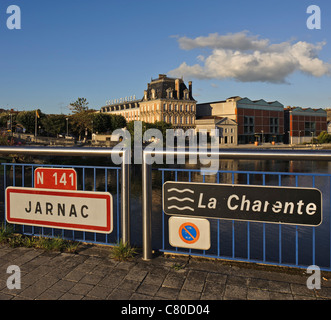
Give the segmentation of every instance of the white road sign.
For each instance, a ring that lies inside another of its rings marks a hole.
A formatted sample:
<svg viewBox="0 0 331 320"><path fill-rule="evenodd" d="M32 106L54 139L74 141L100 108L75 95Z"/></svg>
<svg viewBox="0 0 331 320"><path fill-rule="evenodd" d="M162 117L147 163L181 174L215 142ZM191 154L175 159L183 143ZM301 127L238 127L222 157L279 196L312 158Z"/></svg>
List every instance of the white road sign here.
<svg viewBox="0 0 331 320"><path fill-rule="evenodd" d="M113 228L113 206L112 195L107 192L97 192L79 191L59 190L13 187L6 188L6 220L10 223L66 229L104 233L111 233Z"/></svg>
<svg viewBox="0 0 331 320"><path fill-rule="evenodd" d="M193 249L208 250L210 247L210 224L207 219L193 218L181 217L173 216L169 218L169 242L171 246L176 247L190 248Z"/></svg>

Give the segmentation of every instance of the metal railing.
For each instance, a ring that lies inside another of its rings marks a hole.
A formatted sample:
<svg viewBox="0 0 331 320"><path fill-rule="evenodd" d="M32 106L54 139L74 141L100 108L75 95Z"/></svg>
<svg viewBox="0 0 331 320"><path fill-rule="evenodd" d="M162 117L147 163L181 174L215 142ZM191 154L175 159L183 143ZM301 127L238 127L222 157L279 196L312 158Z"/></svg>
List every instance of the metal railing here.
<svg viewBox="0 0 331 320"><path fill-rule="evenodd" d="M247 234L247 246L246 257L237 258L235 252L235 223L233 220L231 228L231 254L227 257L221 254L220 237L220 223L228 224L228 221L223 223L224 220L214 219L217 226L215 229L217 233L216 238L216 253L211 254L204 252L200 253L196 250L189 250L169 249L165 247L166 239L164 232L166 229L167 222L166 216L162 212L162 247L157 249L164 251L168 251L222 258L228 258L236 260L243 260L251 262L261 262L268 263L266 257L268 253L265 248L266 242L265 234L266 230L266 223L247 222L246 230ZM164 156L168 154L191 156L189 155L200 155L199 151L190 151L186 150L170 151L161 150L149 151L144 150L142 162L143 175L142 179L143 185L142 211L143 233L143 259L148 260L152 259L152 165L147 163L147 156L159 154ZM331 161L331 152L327 151L317 151L313 150L303 151L289 150L283 151L274 150L270 151L240 150L228 150L213 152L209 150L208 155L218 155L220 160L226 159L255 160L277 160L300 161L308 160L321 161ZM216 182L219 183L220 174L232 173L232 178L234 174L247 174L246 184L251 184L252 175L262 175L263 185L265 182L265 177L271 175L276 175L278 180L276 185L282 186L281 181L283 177L291 175L296 177L296 182L295 186L298 186L298 176L311 176L313 180L313 186L316 176L322 176L329 180L331 189L331 175L315 174L280 173L276 172L223 171L216 170ZM264 236L262 236L262 259L253 259L251 253L251 235L250 231L251 225L262 225ZM281 239L282 235L281 230L288 228L280 225L278 227L280 231L279 236L279 258L272 262L274 264L300 266L299 260L298 239L300 227L296 226L295 255L295 262L287 264L282 260L282 243ZM172 181L177 181L177 172L187 172L189 176L187 181L190 181L192 172L201 172L201 170L164 168L160 168L162 175L162 185L165 181L164 174L167 170L175 173L175 180L172 176ZM316 252L315 227L311 229L313 233L312 256L312 262L315 261ZM330 208L328 208L328 217L330 214ZM233 177L230 183L234 184ZM330 266L326 266L326 269L330 269L331 261ZM239 222L238 225L246 222ZM330 189L328 194L330 197Z"/></svg>
<svg viewBox="0 0 331 320"><path fill-rule="evenodd" d="M0 154L5 155L19 155L42 156L58 156L87 157L108 157L113 154L122 155L121 170L121 190L120 194L121 204L121 238L124 243L130 243L130 196L129 192L130 188L130 171L129 164L130 162L128 150L116 150L104 148L69 148L63 147L59 148L53 147L6 147L0 146Z"/></svg>

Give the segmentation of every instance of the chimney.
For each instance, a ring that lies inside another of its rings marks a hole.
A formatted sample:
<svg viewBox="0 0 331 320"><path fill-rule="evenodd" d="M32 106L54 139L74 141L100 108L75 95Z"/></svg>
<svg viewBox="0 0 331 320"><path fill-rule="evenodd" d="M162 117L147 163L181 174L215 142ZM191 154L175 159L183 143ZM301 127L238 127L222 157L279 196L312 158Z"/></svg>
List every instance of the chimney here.
<svg viewBox="0 0 331 320"><path fill-rule="evenodd" d="M189 96L192 97L192 81L190 81L188 82L189 88Z"/></svg>
<svg viewBox="0 0 331 320"><path fill-rule="evenodd" d="M179 88L180 88L179 84L180 80L178 79L176 79L175 82L175 88L177 95L177 99L180 99L180 93Z"/></svg>

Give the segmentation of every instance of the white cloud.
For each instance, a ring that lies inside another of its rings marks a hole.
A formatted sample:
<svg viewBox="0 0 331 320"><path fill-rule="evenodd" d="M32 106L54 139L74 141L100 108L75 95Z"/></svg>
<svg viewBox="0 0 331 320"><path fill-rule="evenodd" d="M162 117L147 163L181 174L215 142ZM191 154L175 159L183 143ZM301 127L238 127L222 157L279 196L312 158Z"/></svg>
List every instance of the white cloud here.
<svg viewBox="0 0 331 320"><path fill-rule="evenodd" d="M326 75L330 75L331 65L318 58L318 54L326 43L321 43L313 44L301 41L294 43L289 41L275 44L271 44L269 39L261 39L257 36L249 35L247 31L243 31L235 34L219 35L217 33L211 34L206 37L199 37L192 39L185 37L181 37L177 40L181 48L185 50L190 50L200 48L209 48L213 51L207 56L198 55L197 59L199 64L188 65L185 61L177 68L168 73L174 76L182 76L201 79L222 79L229 78L244 82L256 82L254 81L277 83L285 83L288 76L296 71L300 71L315 77L320 77Z"/></svg>

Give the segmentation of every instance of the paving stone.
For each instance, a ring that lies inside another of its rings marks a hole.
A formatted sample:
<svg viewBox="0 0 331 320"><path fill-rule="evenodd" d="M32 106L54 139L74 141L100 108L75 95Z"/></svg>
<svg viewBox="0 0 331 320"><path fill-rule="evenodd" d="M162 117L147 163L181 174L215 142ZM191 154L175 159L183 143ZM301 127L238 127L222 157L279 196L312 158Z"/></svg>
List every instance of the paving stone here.
<svg viewBox="0 0 331 320"><path fill-rule="evenodd" d="M60 280L54 284L51 288L56 291L66 292L72 288L75 284L75 282L62 279Z"/></svg>
<svg viewBox="0 0 331 320"><path fill-rule="evenodd" d="M176 288L180 289L182 287L185 280L185 276L184 278L181 274L177 274L173 272L169 272L164 281L162 285L164 287Z"/></svg>
<svg viewBox="0 0 331 320"><path fill-rule="evenodd" d="M144 294L150 296L154 296L158 290L159 290L160 286L151 284L142 283L137 290L137 294L138 293Z"/></svg>
<svg viewBox="0 0 331 320"><path fill-rule="evenodd" d="M247 287L234 285L226 285L224 296L224 300L246 300L247 298Z"/></svg>
<svg viewBox="0 0 331 320"><path fill-rule="evenodd" d="M192 291L183 289L179 292L178 299L179 300L199 300L201 295L202 294L196 291Z"/></svg>
<svg viewBox="0 0 331 320"><path fill-rule="evenodd" d="M49 289L41 293L37 298L37 300L57 300L65 293L63 292L54 290L50 289Z"/></svg>
<svg viewBox="0 0 331 320"><path fill-rule="evenodd" d="M66 293L62 295L59 299L60 300L81 300L85 297L83 295L79 295L67 292Z"/></svg>
<svg viewBox="0 0 331 320"><path fill-rule="evenodd" d="M179 290L175 288L163 287L162 285L156 294L157 297L159 297L171 300L176 300L179 293Z"/></svg>
<svg viewBox="0 0 331 320"><path fill-rule="evenodd" d="M247 295L247 300L270 300L270 298L269 291L255 288L248 288Z"/></svg>
<svg viewBox="0 0 331 320"><path fill-rule="evenodd" d="M92 290L93 286L94 285L83 283L76 283L68 292L73 294L82 295L84 296L88 294L88 292Z"/></svg>
<svg viewBox="0 0 331 320"><path fill-rule="evenodd" d="M92 297L103 300L107 298L109 295L114 289L115 288L105 287L103 285L103 287L96 285L87 293L87 297Z"/></svg>
<svg viewBox="0 0 331 320"><path fill-rule="evenodd" d="M133 293L133 292L126 290L118 289L114 289L111 294L106 298L109 300L129 300L131 297Z"/></svg>

